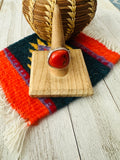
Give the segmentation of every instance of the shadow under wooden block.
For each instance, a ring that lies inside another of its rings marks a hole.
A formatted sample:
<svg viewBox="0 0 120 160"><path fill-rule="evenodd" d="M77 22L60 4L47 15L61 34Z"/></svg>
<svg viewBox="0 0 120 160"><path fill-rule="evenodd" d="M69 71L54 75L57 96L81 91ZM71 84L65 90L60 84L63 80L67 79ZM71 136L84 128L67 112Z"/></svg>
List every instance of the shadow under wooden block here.
<svg viewBox="0 0 120 160"><path fill-rule="evenodd" d="M48 51L37 51L33 53L32 60L31 73L30 80L29 95L33 97L75 97L88 96L93 94L93 89L91 83L86 66L84 60L82 53L80 49L74 49L70 51L70 56L71 56L68 73L65 76L61 77L56 76L50 72L50 69L47 62Z"/></svg>

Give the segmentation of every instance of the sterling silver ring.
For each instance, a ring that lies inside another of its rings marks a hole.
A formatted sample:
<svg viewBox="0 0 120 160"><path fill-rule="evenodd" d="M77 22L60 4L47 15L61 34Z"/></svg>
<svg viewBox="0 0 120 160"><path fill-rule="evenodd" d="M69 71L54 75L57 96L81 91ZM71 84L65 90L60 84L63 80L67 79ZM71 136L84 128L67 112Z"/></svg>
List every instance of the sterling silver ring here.
<svg viewBox="0 0 120 160"><path fill-rule="evenodd" d="M51 49L48 55L48 65L54 68L56 67L51 66L49 63L50 58L53 52L58 51L59 51L63 50L67 52L69 57L68 58L70 61L70 51L67 49L63 47L58 47L60 48L52 49L54 50Z"/></svg>
<svg viewBox="0 0 120 160"><path fill-rule="evenodd" d="M52 50L51 49L48 55L48 62L49 60L49 59L52 53L59 50L64 50L68 52L69 56L70 59L70 51L67 49L63 47L59 47L61 48L57 48Z"/></svg>

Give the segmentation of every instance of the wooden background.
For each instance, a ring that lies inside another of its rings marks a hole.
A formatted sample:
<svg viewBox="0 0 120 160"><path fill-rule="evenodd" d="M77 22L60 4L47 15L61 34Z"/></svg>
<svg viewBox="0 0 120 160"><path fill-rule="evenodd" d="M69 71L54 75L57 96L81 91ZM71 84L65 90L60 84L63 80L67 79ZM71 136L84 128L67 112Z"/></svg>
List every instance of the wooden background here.
<svg viewBox="0 0 120 160"><path fill-rule="evenodd" d="M94 96L87 98L82 98L72 103L68 106L45 119L40 122L38 126L30 128L27 135L24 146L22 154L20 160L120 160L120 63L118 63L107 77L98 84L94 89ZM22 10L21 6L22 0L4 0L1 7L0 14L0 50L12 43L32 33L33 32L27 23L22 14ZM3 138L1 133L4 131L5 126L3 124L0 128L0 160L14 160L9 154L7 150L3 144ZM5 124L1 119L0 123Z"/></svg>

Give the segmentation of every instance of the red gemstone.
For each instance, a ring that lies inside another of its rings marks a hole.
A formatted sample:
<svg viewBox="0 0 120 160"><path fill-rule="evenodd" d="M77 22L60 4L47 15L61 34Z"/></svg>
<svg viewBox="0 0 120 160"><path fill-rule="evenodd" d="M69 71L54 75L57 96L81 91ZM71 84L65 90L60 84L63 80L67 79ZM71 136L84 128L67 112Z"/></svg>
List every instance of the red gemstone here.
<svg viewBox="0 0 120 160"><path fill-rule="evenodd" d="M68 51L64 50L56 50L58 51L54 51L51 55L49 59L49 64L53 67L61 69L62 68L66 67L69 63L69 55Z"/></svg>

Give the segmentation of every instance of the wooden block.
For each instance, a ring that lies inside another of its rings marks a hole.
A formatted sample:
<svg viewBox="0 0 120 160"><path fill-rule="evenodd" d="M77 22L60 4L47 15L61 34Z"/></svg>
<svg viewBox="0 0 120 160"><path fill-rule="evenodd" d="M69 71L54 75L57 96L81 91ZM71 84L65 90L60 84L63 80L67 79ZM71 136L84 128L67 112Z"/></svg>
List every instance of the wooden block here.
<svg viewBox="0 0 120 160"><path fill-rule="evenodd" d="M56 76L50 72L50 70L47 61L48 51L37 51L33 53L31 70L30 83L29 91L29 95L33 97L75 97L88 96L93 94L93 90L88 73L84 60L82 53L80 49L70 50L70 56L71 56L68 73L65 76L61 77Z"/></svg>

